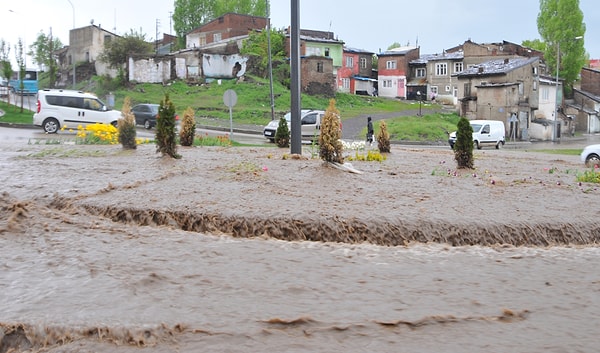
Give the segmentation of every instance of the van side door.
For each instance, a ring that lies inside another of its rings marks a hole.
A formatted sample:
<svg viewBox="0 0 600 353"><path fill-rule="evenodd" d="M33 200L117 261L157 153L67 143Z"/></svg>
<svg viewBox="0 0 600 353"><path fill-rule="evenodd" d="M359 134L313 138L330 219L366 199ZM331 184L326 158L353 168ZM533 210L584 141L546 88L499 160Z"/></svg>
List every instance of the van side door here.
<svg viewBox="0 0 600 353"><path fill-rule="evenodd" d="M303 116L301 120L301 132L302 138L313 140L312 139L316 136L318 136L318 130L320 126L319 122L320 120L318 116L319 112L312 112Z"/></svg>
<svg viewBox="0 0 600 353"><path fill-rule="evenodd" d="M110 117L108 116L106 108L102 102L97 99L91 98L82 98L82 109L80 109L79 114L82 120L86 122L86 124L101 123L105 124L110 123Z"/></svg>
<svg viewBox="0 0 600 353"><path fill-rule="evenodd" d="M481 142L486 143L484 142L489 142L492 140L491 137L491 131L490 124L486 124L482 127L480 137L481 135Z"/></svg>

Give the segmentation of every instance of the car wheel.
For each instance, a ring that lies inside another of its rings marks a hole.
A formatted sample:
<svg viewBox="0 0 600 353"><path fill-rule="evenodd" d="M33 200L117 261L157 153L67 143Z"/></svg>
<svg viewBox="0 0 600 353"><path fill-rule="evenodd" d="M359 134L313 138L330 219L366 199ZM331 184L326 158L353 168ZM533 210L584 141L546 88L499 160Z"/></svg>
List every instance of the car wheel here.
<svg viewBox="0 0 600 353"><path fill-rule="evenodd" d="M590 167L599 166L600 166L600 156L599 156L596 154L591 154L586 157L586 166Z"/></svg>
<svg viewBox="0 0 600 353"><path fill-rule="evenodd" d="M43 129L46 133L51 134L55 133L59 130L60 126L59 122L54 118L49 118L44 121L43 125Z"/></svg>
<svg viewBox="0 0 600 353"><path fill-rule="evenodd" d="M479 142L478 141L474 141L474 147L476 147L476 149L480 150L482 148Z"/></svg>
<svg viewBox="0 0 600 353"><path fill-rule="evenodd" d="M152 127L152 125L149 120L146 119L144 122L144 127L147 129L151 129Z"/></svg>
<svg viewBox="0 0 600 353"><path fill-rule="evenodd" d="M111 125L115 127L116 129L118 126L118 121L113 121L112 123L111 121Z"/></svg>
<svg viewBox="0 0 600 353"><path fill-rule="evenodd" d="M501 142L498 142L496 145L496 149L500 149L501 145Z"/></svg>

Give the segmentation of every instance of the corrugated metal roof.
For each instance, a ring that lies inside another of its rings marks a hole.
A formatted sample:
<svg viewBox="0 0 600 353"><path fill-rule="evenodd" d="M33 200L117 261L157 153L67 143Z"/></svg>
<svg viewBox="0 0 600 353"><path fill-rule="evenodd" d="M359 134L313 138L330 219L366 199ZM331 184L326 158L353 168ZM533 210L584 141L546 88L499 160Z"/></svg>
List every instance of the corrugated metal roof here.
<svg viewBox="0 0 600 353"><path fill-rule="evenodd" d="M536 57L532 58L520 58L500 59L492 60L475 65L457 74L457 77L483 76L500 75L505 74L519 68L533 63L540 60L539 58Z"/></svg>
<svg viewBox="0 0 600 353"><path fill-rule="evenodd" d="M445 52L441 54L427 54L421 55L419 59L412 60L409 64L425 64L430 61L453 60L460 60L464 59L464 54L461 50L457 52L447 53Z"/></svg>

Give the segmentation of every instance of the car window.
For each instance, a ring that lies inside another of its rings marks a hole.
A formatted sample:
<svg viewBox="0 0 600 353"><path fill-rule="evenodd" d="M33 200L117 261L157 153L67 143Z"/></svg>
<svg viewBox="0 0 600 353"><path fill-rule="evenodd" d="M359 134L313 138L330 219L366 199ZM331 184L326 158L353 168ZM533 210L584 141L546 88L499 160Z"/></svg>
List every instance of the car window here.
<svg viewBox="0 0 600 353"><path fill-rule="evenodd" d="M473 131L474 132L478 132L481 128L482 125L480 124L471 124Z"/></svg>
<svg viewBox="0 0 600 353"><path fill-rule="evenodd" d="M317 113L313 113L305 116L302 118L301 123L303 125L316 124L317 118Z"/></svg>
<svg viewBox="0 0 600 353"><path fill-rule="evenodd" d="M83 105L84 109L95 110L102 110L103 105L99 100L90 98L84 98L83 101Z"/></svg>
<svg viewBox="0 0 600 353"><path fill-rule="evenodd" d="M487 134L490 133L490 127L489 125L485 125L483 128L481 133L483 134Z"/></svg>

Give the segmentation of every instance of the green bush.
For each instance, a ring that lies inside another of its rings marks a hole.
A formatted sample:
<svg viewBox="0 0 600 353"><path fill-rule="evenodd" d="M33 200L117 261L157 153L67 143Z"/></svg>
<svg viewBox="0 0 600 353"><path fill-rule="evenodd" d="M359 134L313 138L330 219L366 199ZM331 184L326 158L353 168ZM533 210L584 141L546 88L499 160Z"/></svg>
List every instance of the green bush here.
<svg viewBox="0 0 600 353"><path fill-rule="evenodd" d="M164 100L161 100L159 108L159 115L157 121L157 127L155 140L157 145L157 153L160 152L163 156L167 155L173 158L177 159L181 158L181 155L177 154L176 136L175 129L175 108L167 93L165 96Z"/></svg>
<svg viewBox="0 0 600 353"><path fill-rule="evenodd" d="M122 118L118 120L117 128L119 133L118 136L118 140L122 145L124 149L137 149L136 137L136 133L135 118L131 110L131 101L129 97L126 97L121 111Z"/></svg>
<svg viewBox="0 0 600 353"><path fill-rule="evenodd" d="M278 147L289 147L290 139L290 133L286 119L282 117L279 122L279 124L275 134L274 140Z"/></svg>
<svg viewBox="0 0 600 353"><path fill-rule="evenodd" d="M456 141L454 145L454 149L455 159L457 162L457 168L467 168L472 169L474 168L473 151L473 139L472 135L473 131L468 119L461 117L457 125Z"/></svg>

